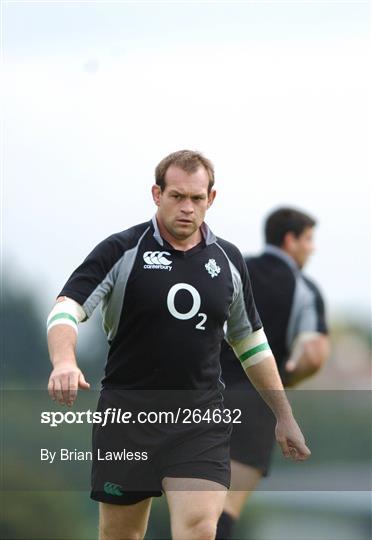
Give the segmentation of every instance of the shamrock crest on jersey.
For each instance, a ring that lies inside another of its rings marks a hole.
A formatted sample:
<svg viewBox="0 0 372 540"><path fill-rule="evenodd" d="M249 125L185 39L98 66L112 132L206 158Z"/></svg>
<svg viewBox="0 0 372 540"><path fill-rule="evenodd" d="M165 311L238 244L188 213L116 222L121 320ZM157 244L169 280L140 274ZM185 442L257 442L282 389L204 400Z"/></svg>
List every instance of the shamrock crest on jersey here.
<svg viewBox="0 0 372 540"><path fill-rule="evenodd" d="M205 264L205 267L208 272L211 276L212 278L216 277L220 273L221 269L217 264L215 260L216 259L209 259L208 263Z"/></svg>

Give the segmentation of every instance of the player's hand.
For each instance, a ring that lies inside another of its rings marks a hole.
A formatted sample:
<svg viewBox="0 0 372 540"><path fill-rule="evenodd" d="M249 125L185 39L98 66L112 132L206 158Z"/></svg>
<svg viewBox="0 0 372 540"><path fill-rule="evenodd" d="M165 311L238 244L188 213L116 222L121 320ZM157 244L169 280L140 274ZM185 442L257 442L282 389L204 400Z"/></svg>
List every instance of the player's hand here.
<svg viewBox="0 0 372 540"><path fill-rule="evenodd" d="M287 361L285 365L285 371L289 373L294 372L297 367L298 362L294 359L291 359Z"/></svg>
<svg viewBox="0 0 372 540"><path fill-rule="evenodd" d="M297 423L293 417L283 420L278 420L275 431L276 439L281 448L284 457L299 461L303 461L309 458L312 453L306 445L304 437Z"/></svg>
<svg viewBox="0 0 372 540"><path fill-rule="evenodd" d="M65 404L71 406L76 399L78 388L83 389L90 389L90 384L86 382L85 378L81 370L76 365L72 365L70 362L66 363L59 363L53 370L50 376L48 384L48 392L51 398L62 404Z"/></svg>

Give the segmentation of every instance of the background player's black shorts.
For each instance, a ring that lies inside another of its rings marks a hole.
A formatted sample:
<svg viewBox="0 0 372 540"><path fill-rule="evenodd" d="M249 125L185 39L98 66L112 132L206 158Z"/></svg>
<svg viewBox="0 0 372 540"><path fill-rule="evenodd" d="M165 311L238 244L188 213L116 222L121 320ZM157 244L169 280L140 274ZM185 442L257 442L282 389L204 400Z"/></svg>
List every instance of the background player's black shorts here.
<svg viewBox="0 0 372 540"><path fill-rule="evenodd" d="M271 410L266 404L259 394L247 379L228 384L224 393L224 406L231 410L239 408L242 412L240 424L234 423L230 443L230 455L231 459L253 467L262 471L263 476L267 476L269 469L272 453L275 442L275 430L276 420Z"/></svg>
<svg viewBox="0 0 372 540"><path fill-rule="evenodd" d="M134 422L129 424L109 423L103 427L99 424L94 424L92 438L93 454L91 499L112 504L133 504L150 497L162 495L162 481L164 477L187 478L195 478L211 480L228 488L230 483L229 439L231 432L231 425L227 423L199 423L155 424ZM155 403L144 403L139 392L135 395L132 390L130 397L126 391L104 389L98 402L97 411L104 412L108 407L135 412L148 409L155 410ZM120 459L106 459L115 456ZM214 404L207 407L214 409Z"/></svg>

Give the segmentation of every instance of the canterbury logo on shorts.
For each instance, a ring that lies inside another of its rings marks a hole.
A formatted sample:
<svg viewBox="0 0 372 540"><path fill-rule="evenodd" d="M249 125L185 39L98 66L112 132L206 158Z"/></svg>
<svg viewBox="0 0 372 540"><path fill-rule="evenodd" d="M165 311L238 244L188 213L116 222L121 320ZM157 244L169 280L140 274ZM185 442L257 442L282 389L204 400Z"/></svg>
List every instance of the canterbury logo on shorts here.
<svg viewBox="0 0 372 540"><path fill-rule="evenodd" d="M108 482L107 481L104 485L104 492L107 494L117 496L122 496L123 494L123 492L120 486L116 484Z"/></svg>
<svg viewBox="0 0 372 540"><path fill-rule="evenodd" d="M164 251L148 251L143 254L144 263L146 263L144 266L145 269L158 269L171 271L172 267L172 261L167 258L167 256L169 257L171 253Z"/></svg>

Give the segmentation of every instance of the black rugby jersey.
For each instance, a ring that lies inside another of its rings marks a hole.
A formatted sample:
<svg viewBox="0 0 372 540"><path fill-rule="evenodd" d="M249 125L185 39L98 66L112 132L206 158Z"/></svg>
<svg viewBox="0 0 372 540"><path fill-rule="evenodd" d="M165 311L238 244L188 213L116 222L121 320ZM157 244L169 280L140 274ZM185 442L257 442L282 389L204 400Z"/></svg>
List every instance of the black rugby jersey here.
<svg viewBox="0 0 372 540"><path fill-rule="evenodd" d="M245 258L249 273L256 305L265 329L266 335L282 376L284 366L290 355L292 345L296 336L302 332L316 332L327 334L324 303L321 295L315 284L303 274L293 259L277 246L268 245L261 256ZM225 341L222 345L221 362L223 380L228 384L242 380L245 376L233 360L234 353Z"/></svg>
<svg viewBox="0 0 372 540"><path fill-rule="evenodd" d="M216 393L222 386L220 379L220 349L226 323L227 336L235 343L262 327L254 302L247 270L243 257L234 245L216 237L204 223L201 228L203 239L201 243L186 252L175 249L161 237L155 217L149 222L143 223L109 237L99 244L73 273L59 294L76 300L83 308L88 318L101 301L104 328L110 344L103 383L103 387L195 389Z"/></svg>

